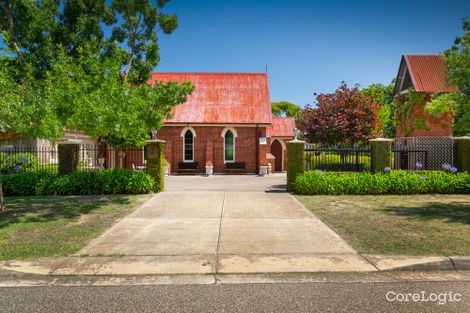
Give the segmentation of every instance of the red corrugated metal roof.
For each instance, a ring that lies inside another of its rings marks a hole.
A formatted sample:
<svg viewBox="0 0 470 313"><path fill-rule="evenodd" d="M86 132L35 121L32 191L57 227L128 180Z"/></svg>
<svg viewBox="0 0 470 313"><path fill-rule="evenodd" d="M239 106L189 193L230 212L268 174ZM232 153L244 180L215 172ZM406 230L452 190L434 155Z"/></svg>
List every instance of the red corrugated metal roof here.
<svg viewBox="0 0 470 313"><path fill-rule="evenodd" d="M176 81L180 83L187 81L191 81L196 88L186 103L179 105L172 110L173 116L170 120L165 121L166 124L185 123L236 124L271 124L271 109L270 98L267 74L261 73L151 73L151 79L147 82L151 84L157 81L165 82L172 81Z"/></svg>
<svg viewBox="0 0 470 313"><path fill-rule="evenodd" d="M451 92L456 92L458 88L446 86L446 70L444 58L440 55L404 55L405 60L415 89L418 92L434 93Z"/></svg>
<svg viewBox="0 0 470 313"><path fill-rule="evenodd" d="M267 131L267 136L270 137L288 137L295 138L294 129L296 127L294 118L292 117L285 117L273 116L272 119L272 127L268 127L266 131Z"/></svg>

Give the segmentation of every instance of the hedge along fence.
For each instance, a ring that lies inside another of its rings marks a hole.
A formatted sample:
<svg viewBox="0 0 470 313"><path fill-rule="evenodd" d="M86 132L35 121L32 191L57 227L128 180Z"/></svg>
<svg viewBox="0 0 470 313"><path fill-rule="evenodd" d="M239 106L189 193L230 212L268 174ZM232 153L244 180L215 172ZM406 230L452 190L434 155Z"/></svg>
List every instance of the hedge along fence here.
<svg viewBox="0 0 470 313"><path fill-rule="evenodd" d="M297 177L294 185L294 190L297 194L308 195L357 195L414 194L470 194L470 174L466 173L451 173L439 171L418 171L414 172L398 171L392 171L388 173L336 173L316 171L312 171L301 174Z"/></svg>
<svg viewBox="0 0 470 313"><path fill-rule="evenodd" d="M58 175L45 172L29 172L0 176L3 186L4 196L10 196L49 195L80 195L103 194L143 194L157 191L157 186L153 177L143 172L135 172L122 169L111 169L113 170L91 171L78 171L65 175Z"/></svg>

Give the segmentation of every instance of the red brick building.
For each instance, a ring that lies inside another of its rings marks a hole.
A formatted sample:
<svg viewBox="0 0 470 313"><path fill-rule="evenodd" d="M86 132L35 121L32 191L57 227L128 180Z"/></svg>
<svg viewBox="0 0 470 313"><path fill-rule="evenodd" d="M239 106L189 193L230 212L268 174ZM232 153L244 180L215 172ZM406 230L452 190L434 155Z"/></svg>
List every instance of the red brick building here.
<svg viewBox="0 0 470 313"><path fill-rule="evenodd" d="M165 156L170 165L171 173L180 172L186 169L191 169L195 172L204 173L206 165L213 165L215 173L226 172L231 169L236 168L239 172L258 173L260 166L267 165L271 150L271 144L274 144L274 153L278 158L276 170L285 170L286 157L284 140L293 138L294 123L290 118L273 118L271 111L271 105L267 73L152 73L149 83L175 81L179 82L190 81L194 84L195 90L185 103L179 105L173 109L171 118L165 121L163 126L157 133L157 138L165 141ZM291 127L289 134L287 127Z"/></svg>
<svg viewBox="0 0 470 313"><path fill-rule="evenodd" d="M416 92L424 95L424 100L419 103L415 103L411 109L410 116L403 118L398 113L397 124L397 138L404 137L448 137L452 136L452 131L453 115L450 113L441 114L437 116L433 116L425 112L425 106L432 98L433 94L457 92L457 88L446 85L446 70L444 58L440 55L403 55L401 61L400 66L395 85L394 94L397 101L397 112L400 112L400 106L403 105L408 98L408 91L411 87Z"/></svg>

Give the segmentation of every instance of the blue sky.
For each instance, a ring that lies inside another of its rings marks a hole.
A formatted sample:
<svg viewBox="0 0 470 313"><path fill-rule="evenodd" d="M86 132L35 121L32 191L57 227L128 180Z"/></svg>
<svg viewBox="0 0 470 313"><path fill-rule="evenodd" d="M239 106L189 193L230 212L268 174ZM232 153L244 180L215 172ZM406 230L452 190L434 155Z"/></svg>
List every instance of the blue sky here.
<svg viewBox="0 0 470 313"><path fill-rule="evenodd" d="M267 64L269 75L272 101L286 100L302 105L313 102L315 93L333 92L343 80L350 84L359 83L362 87L372 83L389 83L396 75L401 55L405 53L439 53L451 46L455 36L462 34L461 17L470 16L470 2L461 0L441 1L311 1L265 0L257 1L239 0L235 1L215 0L173 0L165 8L165 12L178 14L181 27L170 36L160 35L161 61L157 71L184 72L264 72Z"/></svg>

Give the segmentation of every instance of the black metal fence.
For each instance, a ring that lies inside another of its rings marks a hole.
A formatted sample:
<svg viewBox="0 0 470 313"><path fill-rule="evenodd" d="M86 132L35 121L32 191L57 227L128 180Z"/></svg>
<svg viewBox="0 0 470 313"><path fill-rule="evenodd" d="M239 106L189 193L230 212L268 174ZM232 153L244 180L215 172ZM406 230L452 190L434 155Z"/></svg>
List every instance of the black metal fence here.
<svg viewBox="0 0 470 313"><path fill-rule="evenodd" d="M371 150L369 145L363 144L306 144L305 151L306 170L338 171L336 172L349 172L354 171L358 172L370 170L370 160Z"/></svg>
<svg viewBox="0 0 470 313"><path fill-rule="evenodd" d="M47 172L53 174L58 173L59 156L58 147L55 145L44 147L34 147L30 146L14 147L0 147L0 174L12 174L24 172ZM132 170L144 170L146 166L146 155L144 147L127 149L115 149L106 145L80 145L78 152L78 170L84 171L87 170L101 170L107 168L124 168Z"/></svg>

